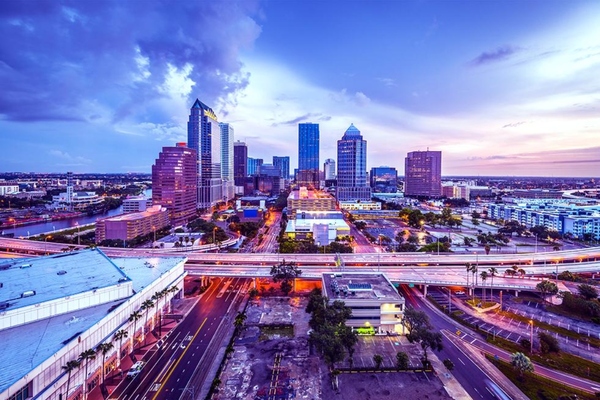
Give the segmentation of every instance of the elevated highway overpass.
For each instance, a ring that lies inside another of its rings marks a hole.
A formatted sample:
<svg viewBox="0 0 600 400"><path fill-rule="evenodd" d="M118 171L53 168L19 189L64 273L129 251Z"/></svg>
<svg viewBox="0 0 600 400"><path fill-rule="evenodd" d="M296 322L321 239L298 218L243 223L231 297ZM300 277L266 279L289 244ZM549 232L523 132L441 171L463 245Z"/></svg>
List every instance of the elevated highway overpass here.
<svg viewBox="0 0 600 400"><path fill-rule="evenodd" d="M200 253L191 251L135 248L100 248L110 257L145 257L178 255L187 257L186 270L191 274L206 276L232 276L260 278L270 276L270 267L283 261L296 263L303 271L303 278L319 280L322 273L349 272L385 272L393 282L432 286L459 286L473 288L489 288L492 284L491 276L484 283L476 276L482 271L494 266L499 271L493 280L493 289L519 291L523 290L534 291L541 278L534 277L542 274L549 275L565 271L598 273L600 269L600 246L586 249L537 253L503 254L442 254L410 253L332 254ZM65 248L78 249L84 246L70 246L65 244L14 239L0 238L0 252L12 253L16 251L19 255L34 256L40 254L63 252ZM514 265L524 271L524 276L514 277L505 276L504 271ZM467 263L477 266L479 272L475 275L466 272ZM567 289L559 283L561 291Z"/></svg>

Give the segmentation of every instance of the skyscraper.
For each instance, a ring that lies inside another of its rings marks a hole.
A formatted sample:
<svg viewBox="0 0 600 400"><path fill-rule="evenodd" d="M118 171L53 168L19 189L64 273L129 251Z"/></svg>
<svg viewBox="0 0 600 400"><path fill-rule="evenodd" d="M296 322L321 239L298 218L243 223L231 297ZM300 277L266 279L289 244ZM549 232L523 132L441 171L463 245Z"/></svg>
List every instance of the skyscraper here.
<svg viewBox="0 0 600 400"><path fill-rule="evenodd" d="M275 167L279 167L279 168L281 172L280 178L281 177L285 179L289 179L290 163L290 157L288 156L273 156L273 164Z"/></svg>
<svg viewBox="0 0 600 400"><path fill-rule="evenodd" d="M359 130L352 123L341 139L337 143L337 159L338 163L337 180L337 197L338 201L371 201L371 189L367 183L366 156L367 143L363 138Z"/></svg>
<svg viewBox="0 0 600 400"><path fill-rule="evenodd" d="M231 200L235 197L234 184L234 128L228 123L219 123L221 138L221 167L222 189L224 199Z"/></svg>
<svg viewBox="0 0 600 400"><path fill-rule="evenodd" d="M152 196L153 204L167 208L172 226L184 225L196 214L197 198L197 158L195 150L186 147L186 143L177 143L175 147L164 147L152 167Z"/></svg>
<svg viewBox="0 0 600 400"><path fill-rule="evenodd" d="M311 123L300 123L299 127L298 173L297 180L299 180L299 184L303 186L318 186L318 179L320 167L319 164L319 125Z"/></svg>
<svg viewBox="0 0 600 400"><path fill-rule="evenodd" d="M246 145L244 142L236 141L234 144L234 176L235 186L244 186L245 177L248 175L247 170L247 158L248 150Z"/></svg>
<svg viewBox="0 0 600 400"><path fill-rule="evenodd" d="M188 146L197 151L197 177L198 183L197 208L209 208L213 206L218 202L223 200L221 177L221 145L220 130L216 116L212 109L197 99L196 100L190 110L188 125Z"/></svg>
<svg viewBox="0 0 600 400"><path fill-rule="evenodd" d="M397 193L397 169L393 167L383 166L371 168L370 175L370 185L373 191L373 192L386 193Z"/></svg>
<svg viewBox="0 0 600 400"><path fill-rule="evenodd" d="M263 163L264 160L260 158L256 158L248 157L247 160L247 175L252 176L250 175L255 175L259 174L260 167Z"/></svg>
<svg viewBox="0 0 600 400"><path fill-rule="evenodd" d="M336 166L335 160L331 159L326 159L324 165L324 179L327 180L332 180L336 179L336 174L335 170Z"/></svg>
<svg viewBox="0 0 600 400"><path fill-rule="evenodd" d="M404 191L405 195L414 196L440 197L442 193L441 184L441 151L428 151L421 151L409 152L405 160L405 180Z"/></svg>

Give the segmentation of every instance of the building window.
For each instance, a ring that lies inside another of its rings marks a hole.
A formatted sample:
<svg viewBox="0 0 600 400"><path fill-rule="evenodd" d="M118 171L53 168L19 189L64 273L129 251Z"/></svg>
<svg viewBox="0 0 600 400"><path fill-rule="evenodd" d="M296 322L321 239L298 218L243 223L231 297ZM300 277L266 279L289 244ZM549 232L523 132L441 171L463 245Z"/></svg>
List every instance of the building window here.
<svg viewBox="0 0 600 400"><path fill-rule="evenodd" d="M29 394L29 384L28 384L22 388L16 393L7 399L9 400L24 400L30 397Z"/></svg>

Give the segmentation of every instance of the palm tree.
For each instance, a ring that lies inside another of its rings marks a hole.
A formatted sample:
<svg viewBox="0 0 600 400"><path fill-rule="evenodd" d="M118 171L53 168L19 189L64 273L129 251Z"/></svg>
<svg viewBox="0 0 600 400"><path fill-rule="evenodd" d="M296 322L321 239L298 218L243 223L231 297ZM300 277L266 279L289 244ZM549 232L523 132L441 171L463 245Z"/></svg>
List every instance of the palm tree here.
<svg viewBox="0 0 600 400"><path fill-rule="evenodd" d="M102 386L104 386L105 382L105 364L106 356L114 347L113 343L107 342L109 343L103 343L99 344L96 351L102 354Z"/></svg>
<svg viewBox="0 0 600 400"><path fill-rule="evenodd" d="M152 300L148 299L143 302L141 306L141 309L145 311L145 321L143 331L142 330L144 337L144 341L146 341L147 337L146 333L147 323L149 311L150 308L154 307L154 303Z"/></svg>
<svg viewBox="0 0 600 400"><path fill-rule="evenodd" d="M493 284L494 276L499 273L498 272L497 268L493 267L488 268L488 272L491 277L491 281L490 296L493 297Z"/></svg>
<svg viewBox="0 0 600 400"><path fill-rule="evenodd" d="M142 313L139 311L135 311L131 313L129 318L129 322L134 322L134 326L133 335L132 340L133 338L133 346L132 351L136 350L135 349L135 344L136 336L137 330L136 332L137 324L137 320L138 320L142 317Z"/></svg>
<svg viewBox="0 0 600 400"><path fill-rule="evenodd" d="M241 312L240 310L236 316L234 321L234 325L237 330L238 330L243 326L245 321L247 318L247 316L245 312Z"/></svg>
<svg viewBox="0 0 600 400"><path fill-rule="evenodd" d="M475 287L477 284L476 280L477 276L476 274L477 274L478 269L476 265L472 265L471 268L471 272L473 276L473 283L472 298L472 302L474 302Z"/></svg>
<svg viewBox="0 0 600 400"><path fill-rule="evenodd" d="M471 267L472 269L471 263L466 263L465 265L466 271L467 283L466 285L468 289L469 283L469 278L468 280L469 274L471 271Z"/></svg>
<svg viewBox="0 0 600 400"><path fill-rule="evenodd" d="M62 366L62 369L68 373L68 376L67 385L64 398L68 399L69 390L72 371L80 367L80 361L78 360L71 360L66 363L66 365Z"/></svg>
<svg viewBox="0 0 600 400"><path fill-rule="evenodd" d="M155 320L158 316L159 337L160 335L160 313L159 302L162 297L164 297L164 289L163 291L157 292L153 295L151 299L156 302L154 304L156 309L155 312Z"/></svg>
<svg viewBox="0 0 600 400"><path fill-rule="evenodd" d="M480 274L481 280L482 278L483 294L483 303L485 303L485 282L488 276L488 272L486 271L482 271Z"/></svg>
<svg viewBox="0 0 600 400"><path fill-rule="evenodd" d="M184 238L186 246L189 244L190 240L189 236L187 236Z"/></svg>
<svg viewBox="0 0 600 400"><path fill-rule="evenodd" d="M83 399L86 400L87 398L87 383L88 371L89 361L90 361L96 358L96 353L93 349L89 349L84 351L79 355L79 358L80 362L84 363L85 369L84 379L83 386Z"/></svg>
<svg viewBox="0 0 600 400"><path fill-rule="evenodd" d="M118 364L120 367L121 357L122 341L128 337L128 331L123 329L121 329L116 332L114 336L114 339L119 341L118 358Z"/></svg>
<svg viewBox="0 0 600 400"><path fill-rule="evenodd" d="M380 369L383 362L383 358L380 354L376 354L373 356L373 360L375 364L375 370Z"/></svg>

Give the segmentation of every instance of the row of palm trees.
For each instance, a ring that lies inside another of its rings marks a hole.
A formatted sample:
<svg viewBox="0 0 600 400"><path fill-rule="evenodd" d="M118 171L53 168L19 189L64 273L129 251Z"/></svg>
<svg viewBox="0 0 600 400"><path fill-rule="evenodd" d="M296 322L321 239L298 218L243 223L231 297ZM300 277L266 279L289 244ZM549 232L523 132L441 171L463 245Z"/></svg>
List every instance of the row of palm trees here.
<svg viewBox="0 0 600 400"><path fill-rule="evenodd" d="M68 400L72 372L83 365L85 369L83 389L83 400L87 399L87 387L86 382L88 374L88 368L90 361L94 360L97 354L102 354L102 386L104 386L105 378L105 368L106 356L114 349L113 341L119 341L118 356L118 365L121 365L121 352L123 340L128 339L129 333L126 329L116 331L111 342L100 343L95 349L89 349L82 352L77 359L68 361L62 368L68 375L66 391L64 398ZM147 323L149 310L153 307L157 307L161 299L166 298L169 293L174 293L180 289L176 286L172 286L161 291L155 292L151 298L144 301L139 309L131 313L128 319L129 322L133 322L134 326L133 332L135 336L137 321L142 318L145 311L145 325L143 335L146 335L145 330ZM132 351L135 350L135 340L134 342ZM161 326L161 320L159 320L159 331Z"/></svg>
<svg viewBox="0 0 600 400"><path fill-rule="evenodd" d="M477 278L480 277L483 283L489 278L491 278L491 288L490 286L491 296L493 293L493 279L499 272L497 268L491 267L487 270L482 271L477 275L478 270L478 266L470 263L466 263L467 283L467 288L469 285L469 273L473 274L473 279L476 286L477 284ZM525 275L525 270L521 268L514 264L511 268L505 270L504 273L505 277L507 275L513 277L517 275L521 276L521 277ZM485 285L483 288L483 301L485 304ZM472 295L474 300L474 289Z"/></svg>

